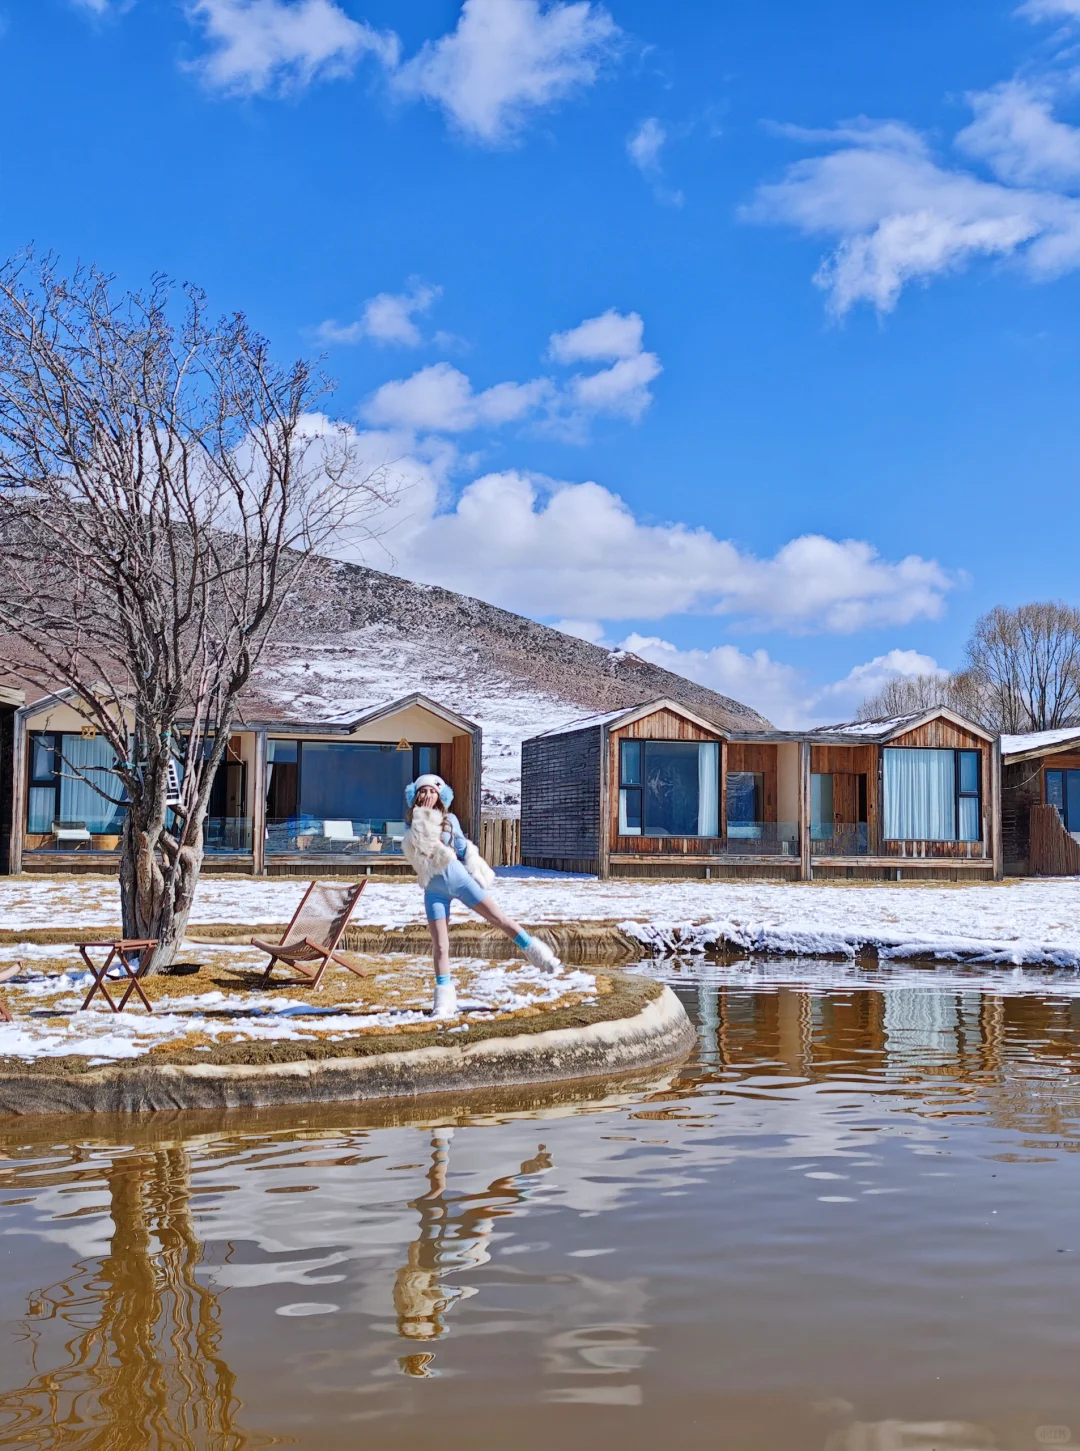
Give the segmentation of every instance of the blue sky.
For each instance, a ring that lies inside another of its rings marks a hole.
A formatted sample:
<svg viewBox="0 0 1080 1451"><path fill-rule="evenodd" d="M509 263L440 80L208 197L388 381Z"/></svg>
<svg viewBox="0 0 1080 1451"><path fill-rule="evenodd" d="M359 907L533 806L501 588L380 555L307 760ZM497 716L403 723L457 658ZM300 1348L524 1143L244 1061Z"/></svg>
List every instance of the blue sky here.
<svg viewBox="0 0 1080 1451"><path fill-rule="evenodd" d="M372 464L390 462L405 488L392 532L366 558L630 648L751 702L783 724L844 718L889 672L957 665L971 622L990 605L1058 595L1078 603L1077 389L1080 384L1080 0L869 5L863 0L681 0L677 3L507 0L5 0L0 37L4 247L54 247L64 261L94 260L133 286L160 270L204 285L214 306L244 309L283 354L324 351L339 388L326 410L352 423Z"/></svg>

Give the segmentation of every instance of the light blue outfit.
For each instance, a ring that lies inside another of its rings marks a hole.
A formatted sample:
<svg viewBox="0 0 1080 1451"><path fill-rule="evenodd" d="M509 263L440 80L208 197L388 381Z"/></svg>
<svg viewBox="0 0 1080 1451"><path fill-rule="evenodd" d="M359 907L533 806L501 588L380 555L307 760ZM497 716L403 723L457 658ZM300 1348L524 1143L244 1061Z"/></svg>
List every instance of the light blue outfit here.
<svg viewBox="0 0 1080 1451"><path fill-rule="evenodd" d="M451 901L456 899L473 910L488 894L462 865L468 843L456 815L448 812L442 834L442 841L454 850L457 859L428 881L424 894L425 911L428 922L449 919Z"/></svg>

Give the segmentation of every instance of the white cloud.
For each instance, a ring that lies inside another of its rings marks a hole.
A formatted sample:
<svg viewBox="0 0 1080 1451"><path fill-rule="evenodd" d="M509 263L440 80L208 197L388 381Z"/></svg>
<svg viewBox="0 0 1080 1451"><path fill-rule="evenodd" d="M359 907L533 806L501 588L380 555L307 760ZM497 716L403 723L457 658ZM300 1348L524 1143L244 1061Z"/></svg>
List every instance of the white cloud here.
<svg viewBox="0 0 1080 1451"><path fill-rule="evenodd" d="M655 664L752 706L782 729L804 728L819 721L823 712L832 720L850 719L864 699L895 677L928 674L946 675L933 658L912 650L895 649L853 668L842 680L819 687L811 686L802 670L773 658L762 648L747 654L733 645L682 649L661 638L632 633L619 646Z"/></svg>
<svg viewBox="0 0 1080 1451"><path fill-rule="evenodd" d="M501 144L516 135L530 111L550 106L574 91L595 81L602 61L611 54L620 32L606 10L589 0L542 5L539 0L465 0L456 30L429 44L397 71L394 84L401 94L422 97L442 107L456 126L470 138L490 144Z"/></svg>
<svg viewBox="0 0 1080 1451"><path fill-rule="evenodd" d="M601 315L585 321L575 328L559 333L552 334L550 341L550 355L558 361L567 364L582 361L613 361L633 358L642 352L644 322L638 313L621 314L613 308Z"/></svg>
<svg viewBox="0 0 1080 1451"><path fill-rule="evenodd" d="M1054 119L1050 94L1027 82L1013 81L968 97L976 119L956 137L957 144L970 155L984 160L1001 180L1014 185L1043 185L1068 187L1080 181L1080 129Z"/></svg>
<svg viewBox="0 0 1080 1451"><path fill-rule="evenodd" d="M657 355L644 351L635 357L623 359L606 369L592 375L577 375L570 381L569 392L578 410L588 413L603 413L627 418L636 423L653 400L648 385L663 371Z"/></svg>
<svg viewBox="0 0 1080 1451"><path fill-rule="evenodd" d="M526 384L502 383L476 394L467 376L444 361L420 370L409 378L386 383L377 390L364 408L364 417L375 425L424 432L461 432L484 426L493 427L521 419L536 409L542 401L548 386L546 380L540 379Z"/></svg>
<svg viewBox="0 0 1080 1451"><path fill-rule="evenodd" d="M415 515L387 542L406 576L447 585L530 615L578 620L659 619L688 612L719 614L796 634L818 631L846 634L866 628L938 617L954 581L937 563L914 556L895 562L883 560L869 543L808 536L789 542L771 558L762 559L705 530L678 523L642 524L621 498L595 483L557 485L517 471L486 474L466 487L451 510L428 517Z"/></svg>
<svg viewBox="0 0 1080 1451"><path fill-rule="evenodd" d="M247 95L299 89L315 81L349 75L362 56L369 52L391 69L398 63L398 40L391 32L381 33L351 18L332 0L188 0L187 13L202 29L213 48L197 66L208 86L229 93Z"/></svg>
<svg viewBox="0 0 1080 1451"><path fill-rule="evenodd" d="M787 131L805 140L830 142L832 151L791 165L781 181L761 187L753 204L741 213L746 220L790 224L806 234L837 237L839 244L819 269L814 281L829 293L830 309L840 317L859 301L870 301L881 313L893 309L904 286L959 270L978 257L1011 258L1033 280L1045 280L1080 266L1080 201L1060 191L1007 185L938 163L922 135L898 122L873 123L865 120L848 123L832 133ZM1063 139L1046 113L1042 125L1029 106L1021 118L1016 95L1007 101L1000 92L975 95L976 121L961 139L1016 175L1061 175ZM1004 116L1011 109L1012 131Z"/></svg>
<svg viewBox="0 0 1080 1451"><path fill-rule="evenodd" d="M551 628L594 644L606 644L606 629L599 621L593 620L559 619L551 623Z"/></svg>
<svg viewBox="0 0 1080 1451"><path fill-rule="evenodd" d="M427 312L441 293L441 289L413 280L409 291L399 294L381 293L366 301L360 320L342 326L333 320L324 321L317 330L319 339L332 344L352 344L367 338L381 344L414 347L420 346L424 340L414 318Z"/></svg>
<svg viewBox="0 0 1080 1451"><path fill-rule="evenodd" d="M542 414L548 426L571 439L582 439L588 420L601 414L638 421L653 399L648 385L663 371L657 355L642 350L643 323L638 313L623 314L611 310L568 331L551 335L549 355L560 361L616 359L611 366L589 374L576 374L563 383L544 376L522 384L506 381L477 394L466 374L444 361L420 370L411 377L382 384L365 406L364 417L376 425L427 431L461 432L476 428L497 426Z"/></svg>
<svg viewBox="0 0 1080 1451"><path fill-rule="evenodd" d="M1080 0L1027 0L1016 13L1025 15L1034 20L1046 19L1050 20L1060 18L1065 19L1080 18Z"/></svg>
<svg viewBox="0 0 1080 1451"><path fill-rule="evenodd" d="M668 138L666 129L657 117L650 117L643 120L627 140L627 152L633 164L644 174L656 174L659 170L661 151Z"/></svg>
<svg viewBox="0 0 1080 1451"><path fill-rule="evenodd" d="M669 138L669 131L655 116L643 120L627 139L626 148L630 161L651 184L655 198L666 205L681 206L684 200L682 192L672 190L664 184L661 162L661 153Z"/></svg>

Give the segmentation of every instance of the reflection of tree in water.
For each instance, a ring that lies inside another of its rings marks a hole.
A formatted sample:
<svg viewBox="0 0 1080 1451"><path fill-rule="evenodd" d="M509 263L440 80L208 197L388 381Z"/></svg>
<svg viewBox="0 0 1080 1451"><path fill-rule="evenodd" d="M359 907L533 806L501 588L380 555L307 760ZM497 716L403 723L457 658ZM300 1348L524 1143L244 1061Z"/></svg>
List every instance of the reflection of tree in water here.
<svg viewBox="0 0 1080 1451"><path fill-rule="evenodd" d="M182 1148L168 1147L114 1161L105 1172L113 1229L109 1252L99 1265L84 1267L31 1299L29 1328L36 1374L25 1388L0 1394L0 1438L9 1443L98 1451L189 1451L236 1451L259 1444L238 1427L234 1375L220 1353L220 1311L215 1294L196 1279L203 1252L192 1223L188 1161ZM38 1369L43 1337L34 1324L42 1320L58 1320L75 1332L64 1340L66 1361L56 1369Z"/></svg>
<svg viewBox="0 0 1080 1451"><path fill-rule="evenodd" d="M452 1129L442 1129L431 1138L432 1156L427 1191L409 1204L420 1215L420 1233L409 1245L407 1262L397 1271L393 1295L399 1334L412 1341L434 1341L445 1332L444 1313L455 1303L476 1293L476 1288L445 1284L445 1277L456 1271L476 1268L490 1260L488 1245L497 1219L510 1215L529 1197L530 1179L552 1168L552 1160L544 1145L539 1145L536 1156L522 1163L518 1173L496 1179L484 1190L470 1195L453 1195L446 1190ZM408 1374L425 1375L433 1356L422 1352L400 1358L401 1368Z"/></svg>

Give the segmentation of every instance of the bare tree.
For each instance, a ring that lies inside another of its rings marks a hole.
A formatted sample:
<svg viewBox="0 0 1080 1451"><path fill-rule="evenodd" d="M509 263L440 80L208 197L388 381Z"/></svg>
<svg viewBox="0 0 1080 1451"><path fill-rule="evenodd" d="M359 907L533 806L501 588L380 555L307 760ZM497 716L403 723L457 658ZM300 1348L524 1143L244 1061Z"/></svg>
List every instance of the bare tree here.
<svg viewBox="0 0 1080 1451"><path fill-rule="evenodd" d="M970 670L950 674L925 674L897 677L889 681L861 704L856 718L862 721L886 719L912 714L944 706L991 729L995 728L981 682Z"/></svg>
<svg viewBox="0 0 1080 1451"><path fill-rule="evenodd" d="M1055 729L1080 722L1080 610L1057 600L1022 605L1014 609L997 606L978 620L966 648L969 673L976 678L998 730L1012 733Z"/></svg>
<svg viewBox="0 0 1080 1451"><path fill-rule="evenodd" d="M70 687L89 728L103 735L115 755L115 796L126 803L119 859L124 935L160 941L147 970L169 964L184 934L203 857L203 828L211 786L240 708L240 698L284 604L302 587L314 561L342 529L369 533L392 493L384 473L364 476L356 458L355 435L312 414L328 385L304 360L281 368L241 314L213 321L201 293L156 279L147 292L119 294L112 279L89 267L64 278L50 257L39 263L27 254L0 269L0 622L11 634L0 645L0 661L45 688ZM170 765L182 775L178 800L169 799Z"/></svg>

